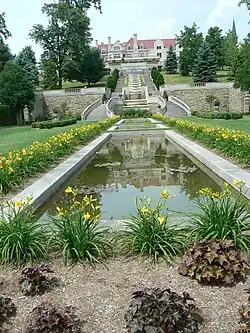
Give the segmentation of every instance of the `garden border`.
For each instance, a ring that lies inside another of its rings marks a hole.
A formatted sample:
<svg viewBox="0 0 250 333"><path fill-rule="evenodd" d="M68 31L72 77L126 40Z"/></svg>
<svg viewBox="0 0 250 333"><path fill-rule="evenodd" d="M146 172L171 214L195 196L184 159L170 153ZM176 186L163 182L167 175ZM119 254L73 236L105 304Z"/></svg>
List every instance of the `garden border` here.
<svg viewBox="0 0 250 333"><path fill-rule="evenodd" d="M37 208L47 201L51 196L55 192L81 167L88 161L103 144L109 140L112 134L107 132L105 132L93 140L87 145L72 155L63 162L40 178L34 183L11 199L11 201L15 202L24 200L31 195L33 199L33 207ZM117 127L114 125L109 129L114 129Z"/></svg>
<svg viewBox="0 0 250 333"><path fill-rule="evenodd" d="M248 199L250 199L250 173L241 168L234 164L228 161L222 157L201 146L193 141L190 140L172 130L166 130L165 133L166 138L173 142L182 148L194 157L204 165L225 181L232 185L236 190L240 191L238 187L233 185L233 180L239 180L244 182L243 191Z"/></svg>

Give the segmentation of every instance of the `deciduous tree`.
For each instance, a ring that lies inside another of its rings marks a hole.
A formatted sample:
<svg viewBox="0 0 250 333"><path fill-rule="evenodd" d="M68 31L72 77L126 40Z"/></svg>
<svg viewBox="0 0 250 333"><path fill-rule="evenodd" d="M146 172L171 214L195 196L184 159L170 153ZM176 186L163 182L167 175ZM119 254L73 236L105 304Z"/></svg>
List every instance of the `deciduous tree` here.
<svg viewBox="0 0 250 333"><path fill-rule="evenodd" d="M0 104L5 105L9 108L10 112L16 116L17 121L18 125L22 123L23 114L23 110L25 106L30 104L34 99L34 86L27 75L26 76L21 67L14 61L8 61L5 65L3 70L0 74Z"/></svg>
<svg viewBox="0 0 250 333"><path fill-rule="evenodd" d="M105 65L99 49L93 48L88 48L85 52L80 59L73 60L69 60L65 65L65 78L71 81L76 80L83 83L87 82L89 87L93 83L98 82L103 76Z"/></svg>
<svg viewBox="0 0 250 333"><path fill-rule="evenodd" d="M62 89L62 82L64 74L63 71L63 66L68 59L75 59L80 57L90 42L90 21L86 14L86 12L77 7L70 4L64 1L60 1L57 3L49 4L45 4L42 9L42 12L47 15L49 22L47 28L39 24L34 26L30 34L31 38L37 43L41 45L43 49L43 59L52 60L56 65L58 77L58 87Z"/></svg>

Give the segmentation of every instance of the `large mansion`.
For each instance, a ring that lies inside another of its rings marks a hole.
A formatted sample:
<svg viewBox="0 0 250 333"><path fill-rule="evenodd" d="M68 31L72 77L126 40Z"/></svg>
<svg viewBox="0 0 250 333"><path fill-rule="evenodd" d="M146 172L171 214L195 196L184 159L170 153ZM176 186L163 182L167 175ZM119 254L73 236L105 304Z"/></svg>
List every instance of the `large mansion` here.
<svg viewBox="0 0 250 333"><path fill-rule="evenodd" d="M170 45L174 45L173 46L176 51L178 57L179 53L179 49L176 43L176 39L153 39L141 40L137 38L137 34L133 34L135 35L126 42L122 42L118 40L113 43L111 41L111 37L108 37L108 44L103 43L99 44L97 39L96 42L96 47L100 49L105 62L110 64L117 62L133 63L140 62L154 63L159 65L163 65L167 55Z"/></svg>

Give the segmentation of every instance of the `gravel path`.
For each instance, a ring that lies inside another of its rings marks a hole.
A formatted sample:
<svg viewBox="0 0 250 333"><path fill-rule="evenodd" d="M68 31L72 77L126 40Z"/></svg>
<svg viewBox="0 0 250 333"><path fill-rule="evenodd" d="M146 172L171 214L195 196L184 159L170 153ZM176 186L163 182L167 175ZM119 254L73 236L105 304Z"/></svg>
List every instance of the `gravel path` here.
<svg viewBox="0 0 250 333"><path fill-rule="evenodd" d="M168 288L180 294L185 291L193 297L202 311L204 323L200 333L234 333L237 328L239 306L248 299L243 289L250 288L249 278L244 285L243 283L231 288L204 287L186 277L180 276L177 272L177 267L169 267L163 262L154 266L148 261L141 262L137 259L116 258L105 263L107 267L98 264L95 269L91 267L78 265L70 268L65 268L57 261L53 267L56 276L61 279L61 286L42 296L24 297L20 292L18 286L18 278L21 272L0 268L0 278L3 282L0 286L1 293L12 298L18 307L17 317L13 319L13 324L10 329L9 333L20 333L24 332L27 316L32 309L43 301L47 300L65 305L75 305L79 310L79 317L85 321L83 333L127 333L124 324L124 314L129 305L132 292L141 287L159 287Z"/></svg>

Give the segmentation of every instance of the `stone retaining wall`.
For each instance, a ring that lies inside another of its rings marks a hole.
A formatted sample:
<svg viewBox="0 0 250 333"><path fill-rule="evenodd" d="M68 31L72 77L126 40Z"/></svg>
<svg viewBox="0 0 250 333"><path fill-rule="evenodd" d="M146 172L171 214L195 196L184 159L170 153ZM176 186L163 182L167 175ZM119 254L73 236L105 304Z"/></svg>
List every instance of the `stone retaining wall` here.
<svg viewBox="0 0 250 333"><path fill-rule="evenodd" d="M171 91L171 95L175 96L188 105L191 111L210 111L209 105L206 101L206 97L209 95L214 95L221 103L219 111L226 112L230 111L231 112L244 112L244 98L247 95L243 93L240 90L232 88L216 88L212 89L204 88L195 89L175 90Z"/></svg>
<svg viewBox="0 0 250 333"><path fill-rule="evenodd" d="M46 105L47 105L49 113L53 113L55 109L58 109L59 111L62 106L66 107L69 113L73 115L79 116L80 115L81 116L84 110L91 104L95 101L100 98L102 98L102 95L88 95L78 94L80 95L76 95L54 96L46 96L44 97Z"/></svg>

